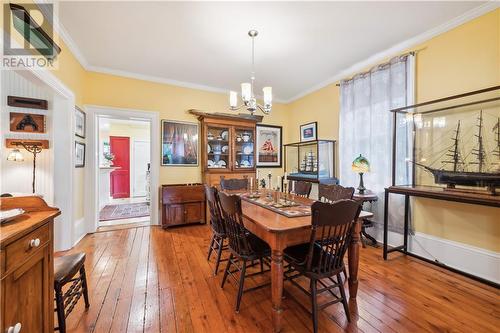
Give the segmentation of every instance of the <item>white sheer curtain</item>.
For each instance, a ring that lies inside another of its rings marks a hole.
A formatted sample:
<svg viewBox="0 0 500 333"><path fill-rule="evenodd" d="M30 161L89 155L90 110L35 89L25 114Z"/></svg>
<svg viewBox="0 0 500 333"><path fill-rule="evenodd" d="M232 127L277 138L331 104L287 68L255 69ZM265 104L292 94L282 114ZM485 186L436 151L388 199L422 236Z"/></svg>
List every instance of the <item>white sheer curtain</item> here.
<svg viewBox="0 0 500 333"><path fill-rule="evenodd" d="M393 114L388 111L394 108L413 104L414 88L414 55L406 55L392 59L389 63L379 66L370 72L357 75L353 79L341 82L340 136L339 141L340 157L340 183L344 186L350 186L357 187L359 183L359 175L351 170L351 164L354 159L361 154L369 160L372 171L364 175L365 187L377 194L379 198L378 202L374 205L375 221L379 223L383 223L384 188L391 185L392 135ZM404 117L398 117L397 162L397 179L396 184L409 184L411 180L411 167L406 161L407 157L411 156L411 127ZM395 231L401 231L402 209L398 198L391 199L390 228Z"/></svg>

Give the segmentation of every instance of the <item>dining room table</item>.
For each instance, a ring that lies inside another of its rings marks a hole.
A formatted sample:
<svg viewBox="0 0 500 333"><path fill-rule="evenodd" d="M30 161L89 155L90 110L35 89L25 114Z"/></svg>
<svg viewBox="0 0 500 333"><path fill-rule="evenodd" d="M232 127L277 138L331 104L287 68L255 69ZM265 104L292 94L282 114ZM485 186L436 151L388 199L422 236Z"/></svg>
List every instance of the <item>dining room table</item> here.
<svg viewBox="0 0 500 333"><path fill-rule="evenodd" d="M310 208L315 200L286 193L286 200L295 203L295 210L299 213L294 213L292 208L274 208L272 203L282 201L283 193L262 189L257 193L229 191L241 196L243 223L248 230L267 242L271 249L271 286L272 308L272 320L273 332L280 332L282 328L283 315L282 301L284 281L284 270L283 253L286 247L309 242L311 234L311 219ZM357 295L358 283L358 273L360 242L360 235L363 219L370 218L374 214L370 212L362 211L361 212L352 229L351 242L348 248L348 283L350 299L355 299Z"/></svg>

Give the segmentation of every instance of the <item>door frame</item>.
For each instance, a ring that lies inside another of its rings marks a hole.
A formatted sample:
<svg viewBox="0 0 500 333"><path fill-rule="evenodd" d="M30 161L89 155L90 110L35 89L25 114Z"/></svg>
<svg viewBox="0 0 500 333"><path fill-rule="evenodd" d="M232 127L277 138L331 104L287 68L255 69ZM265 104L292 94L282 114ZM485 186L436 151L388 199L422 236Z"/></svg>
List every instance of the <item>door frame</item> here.
<svg viewBox="0 0 500 333"><path fill-rule="evenodd" d="M130 168L131 180L130 185L130 189L131 197L136 197L135 194L135 180L137 175L136 174L136 170L134 162L135 162L136 156L135 144L140 142L145 143L147 143L151 148L151 143L149 140L139 139L134 139L130 141L132 142L131 147L132 154L130 154L131 160L132 160ZM151 165L151 155L150 158L150 162L149 162ZM143 196L147 196L147 192L146 194Z"/></svg>
<svg viewBox="0 0 500 333"><path fill-rule="evenodd" d="M151 172L150 177L151 185L150 208L150 221L151 225L155 225L159 224L159 194L158 190L159 186L160 154L160 132L159 111L149 111L93 105L86 105L85 110L87 114L88 137L87 141L88 157L89 166L86 170L86 179L90 180L88 184L85 188L85 223L87 228L87 232L91 233L96 231L98 227L99 217L99 174L98 170L99 164L98 117L105 116L117 119L123 119L147 121L150 123L150 154Z"/></svg>

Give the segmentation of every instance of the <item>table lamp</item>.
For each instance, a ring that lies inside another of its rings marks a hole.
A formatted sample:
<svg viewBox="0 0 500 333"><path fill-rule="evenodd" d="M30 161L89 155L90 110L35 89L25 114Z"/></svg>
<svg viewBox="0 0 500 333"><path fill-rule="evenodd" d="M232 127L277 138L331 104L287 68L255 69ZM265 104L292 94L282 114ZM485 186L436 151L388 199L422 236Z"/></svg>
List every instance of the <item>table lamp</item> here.
<svg viewBox="0 0 500 333"><path fill-rule="evenodd" d="M364 194L366 189L365 190L363 179L363 174L369 172L370 170L370 166L369 162L365 157L360 154L352 163L352 171L359 173L360 177L360 181L359 185L357 189L359 194Z"/></svg>

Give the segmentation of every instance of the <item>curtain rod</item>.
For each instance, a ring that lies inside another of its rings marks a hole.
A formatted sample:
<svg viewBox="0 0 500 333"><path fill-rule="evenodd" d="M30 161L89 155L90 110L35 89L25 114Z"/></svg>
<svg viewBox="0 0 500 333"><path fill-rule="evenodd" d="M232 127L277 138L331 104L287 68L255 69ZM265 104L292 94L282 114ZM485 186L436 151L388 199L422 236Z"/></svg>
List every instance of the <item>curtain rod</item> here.
<svg viewBox="0 0 500 333"><path fill-rule="evenodd" d="M363 75L367 74L371 72L375 69L382 66L390 64L391 60L395 58L399 58L404 57L410 55L414 56L416 55L418 51L417 50L413 50L394 57L389 60L389 61L372 66L369 70L363 72L355 73L357 74L351 76L349 79L344 79L339 81L347 81L352 80L355 76L359 75ZM337 83L336 86L339 87L341 83Z"/></svg>

